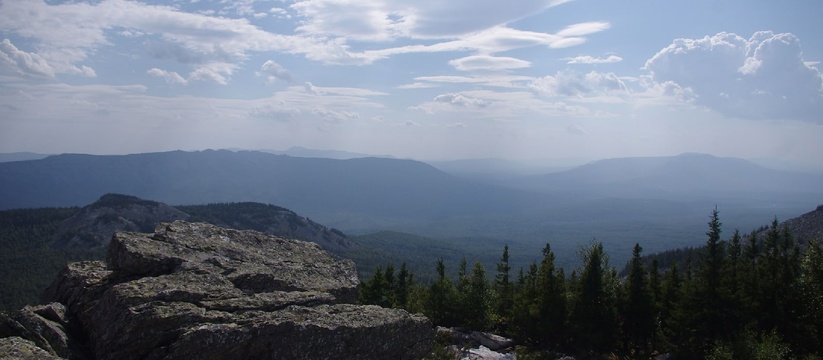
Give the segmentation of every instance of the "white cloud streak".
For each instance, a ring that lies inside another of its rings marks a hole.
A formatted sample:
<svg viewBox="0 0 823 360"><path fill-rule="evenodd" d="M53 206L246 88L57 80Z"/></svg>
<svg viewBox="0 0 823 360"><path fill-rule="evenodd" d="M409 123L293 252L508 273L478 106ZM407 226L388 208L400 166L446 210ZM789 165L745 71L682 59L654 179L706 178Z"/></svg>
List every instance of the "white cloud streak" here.
<svg viewBox="0 0 823 360"><path fill-rule="evenodd" d="M0 4L0 30L11 31L36 42L37 56L52 67L54 74L96 75L92 68L82 64L100 47L115 45L113 37L146 38L144 44L149 53L159 58L175 60L193 67L187 79L228 84L235 68L253 52L271 51L303 55L308 59L330 64L349 65L365 65L397 54L455 51L475 52L475 58L467 57L455 60L454 67L470 70L495 70L527 67L529 62L512 58L491 58L494 53L538 45L556 48L578 45L586 40L583 36L608 29L609 23L598 22L574 24L565 28L555 35L514 29L504 26L509 22L535 14L567 0L543 0L513 4L506 4L494 1L475 1L461 0L445 3L379 1L366 3L348 0L307 0L294 2L289 9L302 18L293 35L268 32L250 23L248 19L234 19L198 13L188 13L171 6L150 5L127 0L104 0L97 3L69 3L50 5L42 1L7 0ZM387 42L402 39L447 39L434 44L405 46L357 51L347 41ZM218 15L232 13L253 18L259 13L251 2L246 1L217 12ZM288 10L271 7L270 12L279 16L288 16ZM451 21L458 15L460 22Z"/></svg>
<svg viewBox="0 0 823 360"><path fill-rule="evenodd" d="M567 60L567 64L598 64L615 63L624 60L620 57L615 55L610 55L604 58L595 57L587 55L582 55L571 58L565 58L562 60Z"/></svg>
<svg viewBox="0 0 823 360"><path fill-rule="evenodd" d="M167 83L171 84L175 84L184 85L188 84L188 80L187 80L181 76L176 72L171 72L164 70L156 68L151 69L146 72L152 76L161 78L165 79Z"/></svg>
<svg viewBox="0 0 823 360"><path fill-rule="evenodd" d="M449 61L449 64L458 70L465 71L497 71L530 67L531 63L528 61L518 59L510 57L499 57L484 55L473 55Z"/></svg>

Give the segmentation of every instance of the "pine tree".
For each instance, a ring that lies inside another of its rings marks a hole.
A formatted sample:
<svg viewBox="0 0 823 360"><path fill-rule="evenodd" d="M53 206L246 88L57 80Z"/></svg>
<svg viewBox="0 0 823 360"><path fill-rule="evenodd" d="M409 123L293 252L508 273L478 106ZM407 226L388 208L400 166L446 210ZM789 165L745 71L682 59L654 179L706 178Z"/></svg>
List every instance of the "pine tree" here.
<svg viewBox="0 0 823 360"><path fill-rule="evenodd" d="M642 262L641 257L642 248L637 243L633 250L632 258L630 261L629 272L625 292L627 296L625 307L623 311L624 325L624 334L628 337L630 345L633 349L645 352L648 350L648 343L652 336L654 329L654 310L652 296L649 287L646 269Z"/></svg>
<svg viewBox="0 0 823 360"><path fill-rule="evenodd" d="M800 312L802 315L800 321L803 326L803 332L799 339L800 348L809 353L815 353L823 356L823 246L816 238L809 242L808 247L801 263L801 273L799 281L799 288L802 295L802 307Z"/></svg>
<svg viewBox="0 0 823 360"><path fill-rule="evenodd" d="M721 299L725 306L727 323L725 323L724 330L728 334L737 334L742 332L746 327L746 322L750 317L751 311L749 308L749 298L745 290L747 261L744 257L742 238L738 229L736 229L728 243L727 259L722 270L721 283Z"/></svg>
<svg viewBox="0 0 823 360"><path fill-rule="evenodd" d="M537 264L533 262L529 267L528 272L524 273L523 269L519 270L519 275L511 312L511 326L510 335L516 339L519 343L535 344L538 337L538 313L536 303L536 299L538 295L537 279L538 275L538 268Z"/></svg>
<svg viewBox="0 0 823 360"><path fill-rule="evenodd" d="M743 280L741 284L743 288L742 292L746 301L745 313L745 317L750 320L758 318L754 316L759 310L760 304L757 300L761 294L760 285L759 264L761 255L756 233L757 232L753 231L747 237L746 244L743 250L743 254L744 270L741 276Z"/></svg>
<svg viewBox="0 0 823 360"><path fill-rule="evenodd" d="M469 309L473 300L470 293L471 279L468 270L467 259L463 257L458 267L457 277L454 286L455 290L456 302L453 310L455 319L459 325L465 325L470 321L471 315Z"/></svg>
<svg viewBox="0 0 823 360"><path fill-rule="evenodd" d="M705 247L699 256L699 265L692 279L687 279L684 295L685 299L685 311L681 313L684 326L691 331L685 339L685 349L693 355L705 353L720 337L728 334L724 329L729 321L727 317L726 305L721 298L721 274L724 264L725 250L720 240L721 228L717 209L715 207L708 223L709 229L706 233L707 239Z"/></svg>
<svg viewBox="0 0 823 360"><path fill-rule="evenodd" d="M574 330L573 339L576 349L584 351L590 351L601 354L609 352L614 349L619 331L616 313L614 288L612 282L616 280L614 274L607 269L608 262L601 243L594 243L581 250L583 265L570 318L570 322Z"/></svg>
<svg viewBox="0 0 823 360"><path fill-rule="evenodd" d="M489 309L489 288L485 273L485 269L480 261L475 261L473 267L472 274L469 281L469 288L464 298L468 300L464 303L466 316L464 319L465 325L474 330L482 331L487 330L489 323L488 317Z"/></svg>
<svg viewBox="0 0 823 360"><path fill-rule="evenodd" d="M384 273L382 267L378 266L375 270L372 276L363 286L359 295L359 302L362 304L369 304L374 305L387 306L386 292L388 288L385 279Z"/></svg>
<svg viewBox="0 0 823 360"><path fill-rule="evenodd" d="M651 267L649 271L649 286L652 300L653 328L651 343L651 349L657 349L658 341L660 334L660 320L662 289L662 284L659 269L659 263L657 259L653 259Z"/></svg>
<svg viewBox="0 0 823 360"><path fill-rule="evenodd" d="M665 274L662 285L660 300L660 308L659 323L662 345L661 350L668 351L672 351L682 343L683 339L682 320L681 320L683 293L683 280L675 262Z"/></svg>
<svg viewBox="0 0 823 360"><path fill-rule="evenodd" d="M784 315L780 313L780 307L778 303L778 299L781 286L780 283L780 254L779 245L780 239L779 224L776 216L767 231L764 243L763 254L758 264L758 287L759 293L756 298L760 300L757 312L761 314L759 325L759 329L772 330L777 326L779 319Z"/></svg>
<svg viewBox="0 0 823 360"><path fill-rule="evenodd" d="M497 274L495 278L494 293L495 293L494 310L495 321L499 331L505 332L509 319L513 301L513 285L510 280L509 249L508 245L505 245L500 261L497 265Z"/></svg>
<svg viewBox="0 0 823 360"><path fill-rule="evenodd" d="M407 268L405 260L401 265L397 280L397 284L395 292L395 307L405 309L409 309L409 295L410 291L414 286L414 276Z"/></svg>
<svg viewBox="0 0 823 360"><path fill-rule="evenodd" d="M555 256L547 242L543 250L543 258L538 269L537 292L537 321L539 325L537 337L538 342L546 346L556 346L560 344L563 337L563 331L565 327L566 313L565 281L562 272L556 272L554 262Z"/></svg>
<svg viewBox="0 0 823 360"><path fill-rule="evenodd" d="M453 306L456 297L452 282L446 277L444 259L437 259L436 266L437 278L430 286L425 303L425 313L432 321L435 325L448 326L452 326L456 325Z"/></svg>
<svg viewBox="0 0 823 360"><path fill-rule="evenodd" d="M384 281L384 285L385 287L383 297L384 298L382 306L387 307L392 307L396 306L396 300L395 296L396 292L396 288L395 267L391 263L387 265L383 275L385 280Z"/></svg>
<svg viewBox="0 0 823 360"><path fill-rule="evenodd" d="M801 323L802 314L799 311L803 307L798 283L801 270L801 261L798 247L788 227L785 223L781 230L779 246L780 259L779 257L780 273L777 293L778 295L777 300L779 311L782 315L777 321L776 328L784 340L792 341L802 336Z"/></svg>
<svg viewBox="0 0 823 360"><path fill-rule="evenodd" d="M728 323L725 304L721 298L721 275L725 254L724 247L720 240L722 224L719 220L719 212L715 206L708 223L709 229L706 234L708 238L705 247L705 252L701 254L697 282L695 283L693 296L689 300L693 300L690 305L695 311L694 323L692 324L697 331L698 341L709 343L716 340L719 336L726 334L724 327Z"/></svg>

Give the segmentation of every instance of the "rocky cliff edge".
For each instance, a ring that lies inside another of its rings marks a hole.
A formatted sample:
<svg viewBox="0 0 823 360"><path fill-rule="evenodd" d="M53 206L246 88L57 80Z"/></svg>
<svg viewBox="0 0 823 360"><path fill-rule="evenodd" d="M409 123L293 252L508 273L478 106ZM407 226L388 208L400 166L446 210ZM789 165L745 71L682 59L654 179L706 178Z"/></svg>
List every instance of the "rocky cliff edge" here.
<svg viewBox="0 0 823 360"><path fill-rule="evenodd" d="M352 261L335 259L316 244L270 236L257 232L226 229L206 224L177 221L158 225L154 234L116 233L110 245L106 262L82 262L69 264L43 295L44 305L23 308L0 321L0 352L24 359L27 354L48 354L55 358L80 359L385 359L417 359L427 356L435 333L428 318L401 310L354 305L359 283Z"/></svg>

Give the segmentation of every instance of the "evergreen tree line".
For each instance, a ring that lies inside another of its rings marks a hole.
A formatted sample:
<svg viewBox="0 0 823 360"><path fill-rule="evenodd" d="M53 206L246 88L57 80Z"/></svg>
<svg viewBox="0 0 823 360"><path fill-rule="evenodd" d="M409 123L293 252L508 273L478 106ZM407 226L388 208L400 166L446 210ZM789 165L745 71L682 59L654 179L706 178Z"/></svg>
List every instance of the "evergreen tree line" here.
<svg viewBox="0 0 823 360"><path fill-rule="evenodd" d="M436 261L437 277L429 284L417 283L403 263L398 272L392 264L377 268L371 278L362 285L360 302L424 313L437 325L466 327L474 330L491 331L511 337L534 351L545 354L568 353L584 358L614 357L649 358L658 353L673 353L679 358L744 359L820 359L823 354L823 247L818 240L809 241L803 252L787 228L774 220L769 227L764 241L758 242L755 233L743 237L737 229L727 240L721 240L721 225L716 208L709 218L706 244L695 260L661 269L655 260L649 267L641 260L642 248L636 243L624 277L619 276L599 242L592 242L580 250L581 266L568 275L555 264L555 255L547 243L542 252L542 260L514 274L509 264L508 246L504 247L493 278L489 279L481 262L474 262L470 272L465 259L461 262L455 279L448 278L443 260Z"/></svg>
<svg viewBox="0 0 823 360"><path fill-rule="evenodd" d="M77 212L79 208L42 208L40 209L30 209L8 210L0 212L0 312L10 312L19 309L25 305L37 304L41 293L56 277L60 270L69 262L85 260L97 260L105 258L105 249L53 249L48 245L63 220Z"/></svg>

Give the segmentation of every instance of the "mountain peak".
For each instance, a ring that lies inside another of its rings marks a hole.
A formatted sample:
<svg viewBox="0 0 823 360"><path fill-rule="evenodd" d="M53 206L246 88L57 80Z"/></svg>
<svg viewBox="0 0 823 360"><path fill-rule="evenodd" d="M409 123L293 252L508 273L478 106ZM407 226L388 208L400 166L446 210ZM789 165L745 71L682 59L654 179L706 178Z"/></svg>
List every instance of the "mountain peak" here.
<svg viewBox="0 0 823 360"><path fill-rule="evenodd" d="M128 195L110 193L102 196L95 202L83 208L74 215L63 221L52 239L52 246L58 248L91 248L107 246L113 233L117 231L148 232L152 230L156 224L162 221L184 220L190 218L189 215L163 203L143 199Z"/></svg>

